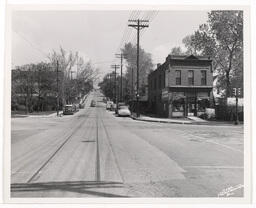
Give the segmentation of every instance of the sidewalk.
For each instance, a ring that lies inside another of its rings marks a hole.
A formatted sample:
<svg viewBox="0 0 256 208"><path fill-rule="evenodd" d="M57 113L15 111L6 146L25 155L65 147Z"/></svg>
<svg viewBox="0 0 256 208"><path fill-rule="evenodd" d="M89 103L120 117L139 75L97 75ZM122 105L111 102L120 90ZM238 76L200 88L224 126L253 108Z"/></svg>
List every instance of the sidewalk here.
<svg viewBox="0 0 256 208"><path fill-rule="evenodd" d="M201 119L197 117L193 118L194 117L188 118L173 119L169 118L159 118L142 115L138 118L137 119L136 114L132 114L134 115L131 115L131 118L135 120L149 122L167 123L181 124L185 124L202 125L206 125L223 126L237 126L233 124L235 123L234 122L222 121L209 121ZM238 126L244 125L243 124L243 122L241 122Z"/></svg>
<svg viewBox="0 0 256 208"><path fill-rule="evenodd" d="M162 118L156 118L143 115L141 115L141 116L137 118L136 115L131 115L131 118L135 120L150 122L168 123L183 124L192 124L195 122L190 120L184 119L178 119Z"/></svg>
<svg viewBox="0 0 256 208"><path fill-rule="evenodd" d="M54 117L56 116L57 118L57 112L40 112L40 113L24 114L19 113L15 114L15 113L10 116L13 118L21 118L30 117L45 118L50 117ZM59 112L60 117L63 113L63 111L59 111Z"/></svg>

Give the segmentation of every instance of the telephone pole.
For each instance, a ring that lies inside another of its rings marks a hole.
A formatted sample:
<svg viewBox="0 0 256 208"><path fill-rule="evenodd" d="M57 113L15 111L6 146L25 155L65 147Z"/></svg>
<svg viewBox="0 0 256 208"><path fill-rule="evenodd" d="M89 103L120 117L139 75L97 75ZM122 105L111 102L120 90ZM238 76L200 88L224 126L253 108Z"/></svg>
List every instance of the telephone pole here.
<svg viewBox="0 0 256 208"><path fill-rule="evenodd" d="M57 98L56 96L57 100L57 107L56 105L57 116L59 116L59 70L58 72L59 64L57 59L57 66L56 71L57 75L56 73L57 77L57 81L56 79L57 83Z"/></svg>
<svg viewBox="0 0 256 208"><path fill-rule="evenodd" d="M128 24L129 27L132 27L136 29L137 31L137 81L136 104L136 112L138 118L140 116L139 103L139 38L140 30L146 27L150 27L149 26L148 24L144 24L142 23L147 23L150 21L148 20L142 20L139 19L135 20L128 20L129 22L133 22L138 24Z"/></svg>
<svg viewBox="0 0 256 208"><path fill-rule="evenodd" d="M134 70L132 67L132 74L131 78L132 76L131 80L132 78L131 85L131 94L132 100L133 102L134 92Z"/></svg>
<svg viewBox="0 0 256 208"><path fill-rule="evenodd" d="M116 83L117 79L117 72L116 71L120 66L116 64L112 65L111 64L111 68L114 68L115 70L114 74L115 73L114 87L115 89L115 97L116 109L117 107L117 101L118 103L117 94L117 81Z"/></svg>
<svg viewBox="0 0 256 208"><path fill-rule="evenodd" d="M121 66L120 64L121 68L121 78L120 83L121 87L120 100L121 101L123 101L123 87L122 80L123 78L122 73L123 69L122 71L123 63L123 59L126 54L120 53L121 54L116 54L116 57L119 58L120 58L121 62Z"/></svg>

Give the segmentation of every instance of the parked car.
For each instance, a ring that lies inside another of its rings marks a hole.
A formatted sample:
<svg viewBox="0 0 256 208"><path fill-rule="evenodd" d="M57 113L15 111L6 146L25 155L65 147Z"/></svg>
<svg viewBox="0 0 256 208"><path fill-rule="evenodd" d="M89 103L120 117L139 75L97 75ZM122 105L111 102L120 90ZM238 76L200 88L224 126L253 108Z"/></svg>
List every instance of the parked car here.
<svg viewBox="0 0 256 208"><path fill-rule="evenodd" d="M120 101L117 105L117 108L115 109L115 113L118 114L118 110L119 110L121 106L125 106L125 103L121 102Z"/></svg>
<svg viewBox="0 0 256 208"><path fill-rule="evenodd" d="M110 110L113 111L115 111L116 107L116 105L117 104L113 103L112 102Z"/></svg>
<svg viewBox="0 0 256 208"><path fill-rule="evenodd" d="M91 107L96 107L96 102L97 101L93 100L91 102Z"/></svg>
<svg viewBox="0 0 256 208"><path fill-rule="evenodd" d="M130 110L129 110L128 106L122 105L120 107L119 105L118 112L118 116L130 116L131 114Z"/></svg>
<svg viewBox="0 0 256 208"><path fill-rule="evenodd" d="M74 107L71 103L70 105L65 105L63 111L63 115L73 115L75 111Z"/></svg>
<svg viewBox="0 0 256 208"><path fill-rule="evenodd" d="M114 103L111 101L107 101L106 106L106 110L111 110L111 105Z"/></svg>

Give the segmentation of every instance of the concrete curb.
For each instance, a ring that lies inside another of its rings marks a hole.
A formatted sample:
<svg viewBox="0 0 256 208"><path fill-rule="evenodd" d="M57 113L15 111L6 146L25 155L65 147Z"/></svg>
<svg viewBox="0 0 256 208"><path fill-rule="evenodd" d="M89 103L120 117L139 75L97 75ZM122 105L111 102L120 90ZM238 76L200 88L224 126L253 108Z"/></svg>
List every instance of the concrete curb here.
<svg viewBox="0 0 256 208"><path fill-rule="evenodd" d="M132 116L129 117L132 118L134 120L147 122L162 123L166 123L181 124L186 125L184 124L191 125L198 125L215 126L235 126L235 125L228 123L214 123L214 124L210 122L205 122L187 121L189 122L185 121L167 121L155 120L151 120L143 119ZM239 126L238 124L237 126Z"/></svg>
<svg viewBox="0 0 256 208"><path fill-rule="evenodd" d="M151 120L143 119L132 116L130 117L134 120L149 122L162 123L167 123L182 124L194 124L193 122L187 121L179 121L181 122L177 121L170 121L156 120Z"/></svg>

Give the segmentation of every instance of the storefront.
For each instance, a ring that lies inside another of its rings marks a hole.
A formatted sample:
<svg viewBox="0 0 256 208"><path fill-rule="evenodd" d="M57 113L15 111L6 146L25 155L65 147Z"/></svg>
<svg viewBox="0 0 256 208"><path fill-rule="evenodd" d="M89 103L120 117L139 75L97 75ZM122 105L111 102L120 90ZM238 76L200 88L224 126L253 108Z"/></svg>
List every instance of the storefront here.
<svg viewBox="0 0 256 208"><path fill-rule="evenodd" d="M184 117L185 115L185 101L186 97L185 97L183 92L170 92L169 107L169 113L168 117Z"/></svg>
<svg viewBox="0 0 256 208"><path fill-rule="evenodd" d="M163 95L165 106L167 105L168 106L168 110L166 116L166 117L173 118L192 116L199 116L205 113L206 108L210 108L210 93L208 92L203 92L196 90L192 91L194 92L189 91L177 92L170 92L166 93L166 89Z"/></svg>

